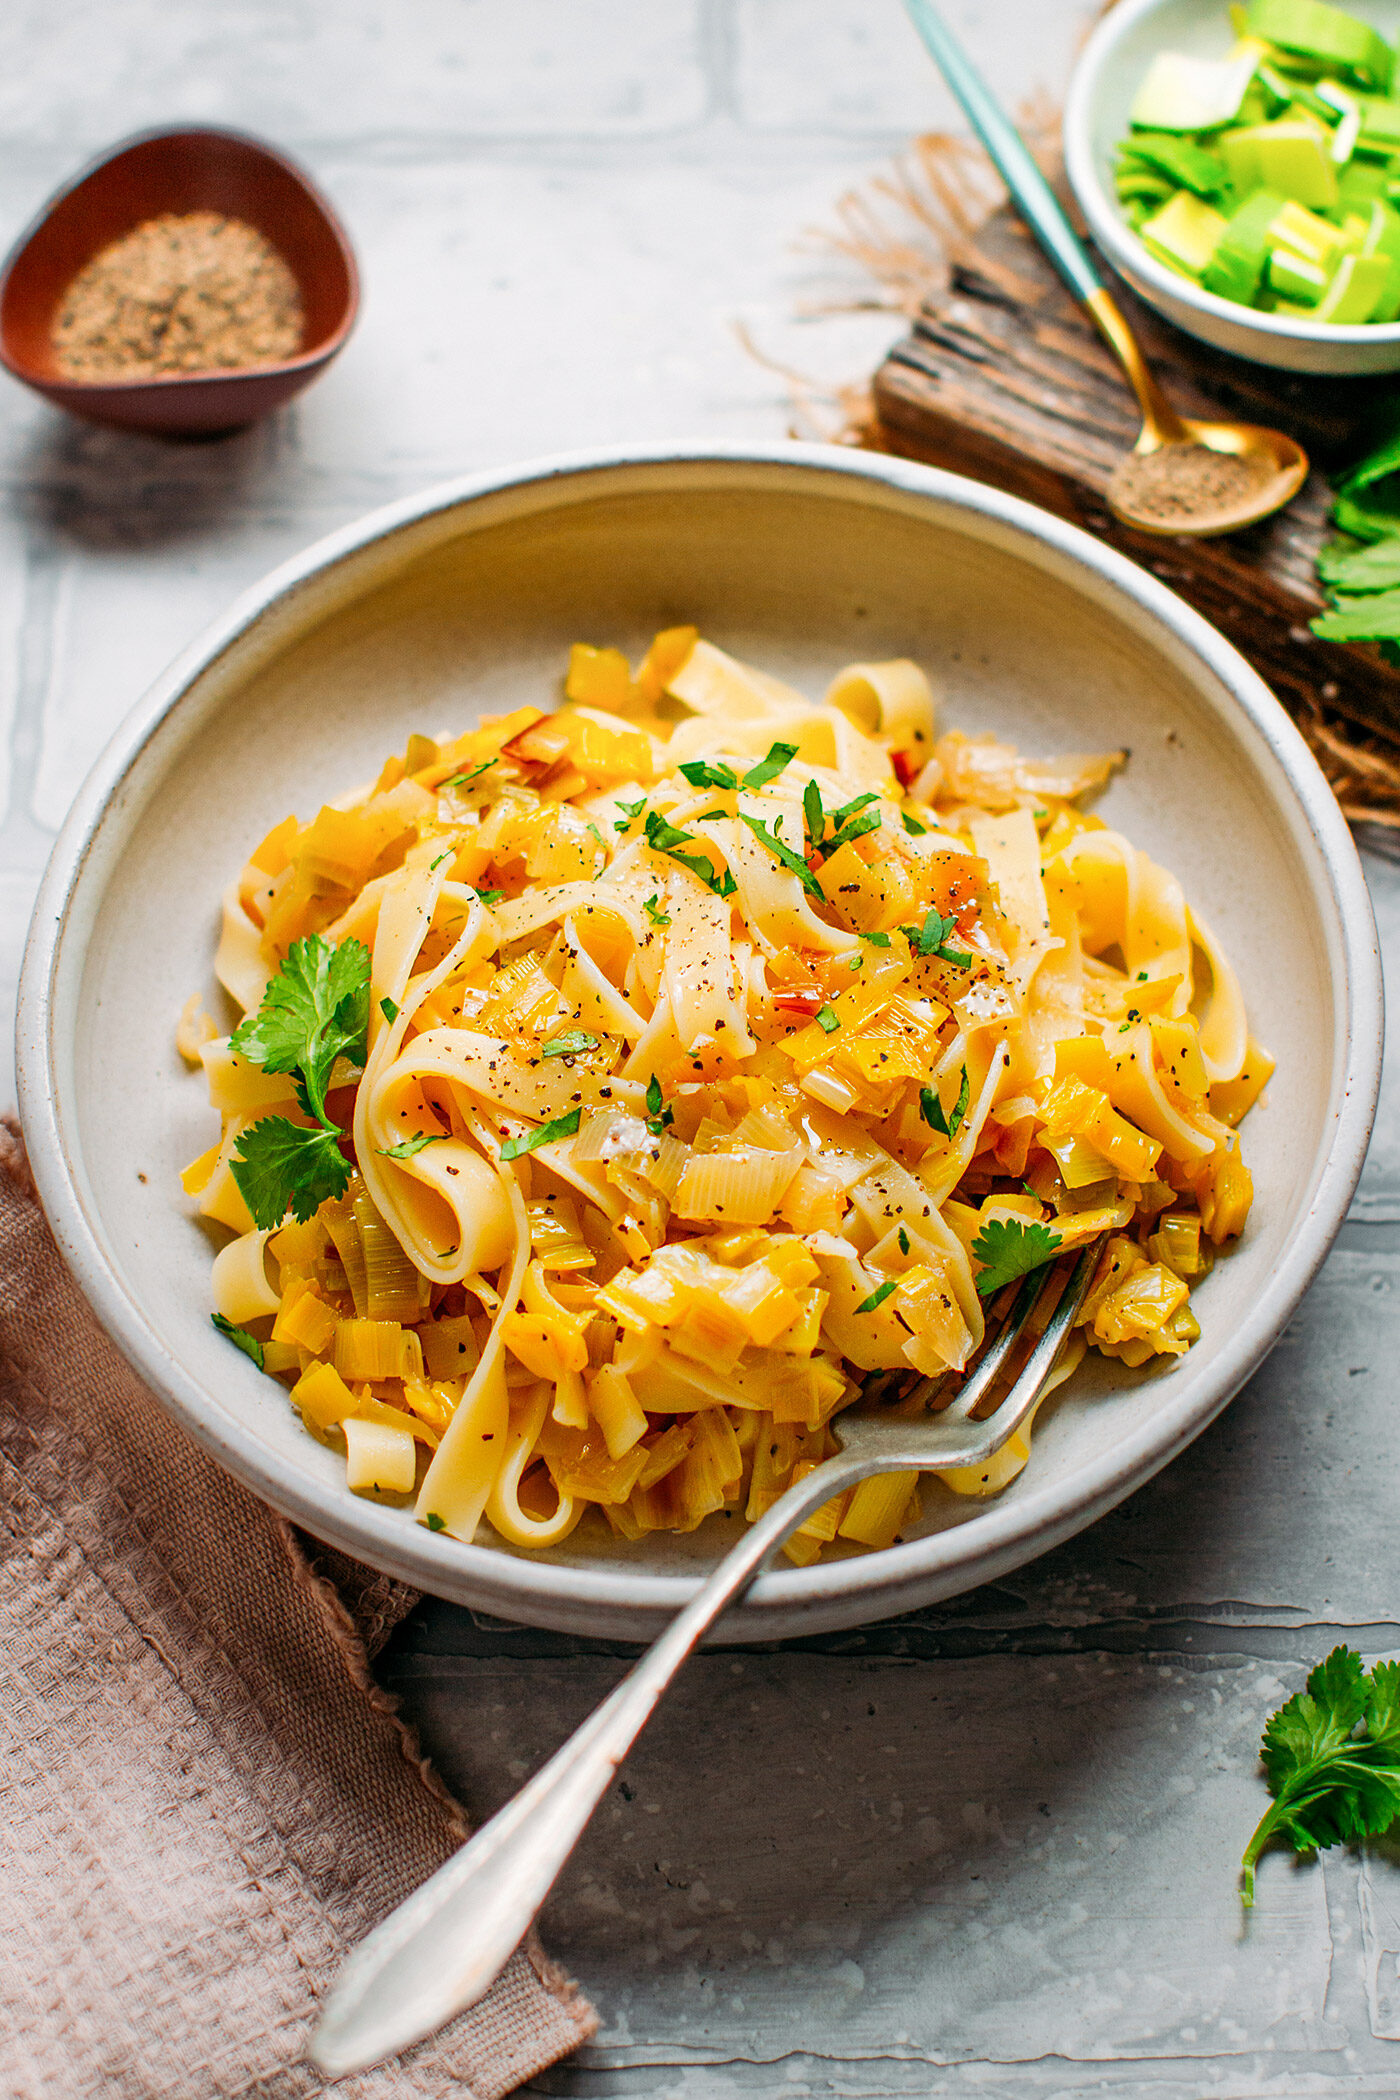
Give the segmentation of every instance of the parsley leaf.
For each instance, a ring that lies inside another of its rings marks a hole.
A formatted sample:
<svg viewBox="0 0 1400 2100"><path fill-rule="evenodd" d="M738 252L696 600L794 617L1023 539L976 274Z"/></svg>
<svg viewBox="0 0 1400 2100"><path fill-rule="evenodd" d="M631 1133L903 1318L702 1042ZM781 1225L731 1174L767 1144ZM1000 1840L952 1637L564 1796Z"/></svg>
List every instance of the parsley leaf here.
<svg viewBox="0 0 1400 2100"><path fill-rule="evenodd" d="M764 758L743 775L742 785L748 789L758 789L779 775L797 755L797 745L775 740Z"/></svg>
<svg viewBox="0 0 1400 2100"><path fill-rule="evenodd" d="M906 1228L901 1224L898 1229L898 1241L901 1253L907 1256L910 1251L911 1242Z"/></svg>
<svg viewBox="0 0 1400 2100"><path fill-rule="evenodd" d="M853 1309L857 1315L874 1311L897 1289L897 1279L890 1278L878 1286Z"/></svg>
<svg viewBox="0 0 1400 2100"><path fill-rule="evenodd" d="M678 770L690 784L698 788L721 789L735 789L739 784L738 777L732 768L722 762L713 763L701 760L680 763Z"/></svg>
<svg viewBox="0 0 1400 2100"><path fill-rule="evenodd" d="M1270 1717L1264 1731L1260 1753L1273 1803L1253 1833L1243 1855L1245 1906L1254 1903L1254 1865L1271 1838L1282 1835L1300 1852L1383 1833L1400 1812L1400 1662L1380 1662L1367 1673L1359 1654L1339 1646L1310 1674L1305 1688Z"/></svg>
<svg viewBox="0 0 1400 2100"><path fill-rule="evenodd" d="M615 819L613 825L615 832L622 833L627 831L645 807L647 797L644 795L629 803L619 799L617 806L625 814L619 819Z"/></svg>
<svg viewBox="0 0 1400 2100"><path fill-rule="evenodd" d="M412 1137L401 1141L388 1148L377 1148L380 1155L395 1160L406 1160L415 1156L429 1145L435 1142L445 1141L446 1133L419 1133Z"/></svg>
<svg viewBox="0 0 1400 2100"><path fill-rule="evenodd" d="M573 1135L578 1131L582 1110L575 1108L564 1115L542 1125L537 1129L519 1138L510 1140L502 1145L500 1156L503 1161L511 1161L525 1154L534 1152L544 1145Z"/></svg>
<svg viewBox="0 0 1400 2100"><path fill-rule="evenodd" d="M971 968L973 959L969 953L947 946L948 936L956 930L956 915L944 917L933 907L926 915L922 927L904 926L900 929L909 938L911 945L920 957L935 957L960 968Z"/></svg>
<svg viewBox="0 0 1400 2100"><path fill-rule="evenodd" d="M391 1025L397 1019L400 1009L397 1003L386 995L379 1002L381 1011L386 1019Z"/></svg>
<svg viewBox="0 0 1400 2100"><path fill-rule="evenodd" d="M827 819L819 786L815 779L810 779L804 789L803 802L804 820L809 852L816 853L826 829Z"/></svg>
<svg viewBox="0 0 1400 2100"><path fill-rule="evenodd" d="M229 1166L257 1227L270 1230L281 1224L289 1207L298 1222L307 1222L325 1200L342 1196L349 1183L351 1170L339 1148L339 1132L333 1127L304 1128L283 1117L267 1117L245 1129L238 1138Z"/></svg>
<svg viewBox="0 0 1400 2100"><path fill-rule="evenodd" d="M472 783L498 762L498 758L492 755L467 771L454 774L440 783L441 788L451 788Z"/></svg>
<svg viewBox="0 0 1400 2100"><path fill-rule="evenodd" d="M603 1038L586 1031L578 1030L567 1032L544 1043L540 1053L545 1058L566 1057L598 1048Z"/></svg>
<svg viewBox="0 0 1400 2100"><path fill-rule="evenodd" d="M888 949L891 944L889 933L884 931L860 933L859 938L877 947Z"/></svg>
<svg viewBox="0 0 1400 2100"><path fill-rule="evenodd" d="M823 902L827 901L816 876L801 856L779 838L776 833L758 819L740 811L741 820L764 845L775 859L797 876L804 890Z"/></svg>
<svg viewBox="0 0 1400 2100"><path fill-rule="evenodd" d="M906 833L912 836L926 836L929 827L918 822L905 810L901 809L900 814L901 822Z"/></svg>
<svg viewBox="0 0 1400 2100"><path fill-rule="evenodd" d="M920 1089L920 1112L923 1120L932 1128L950 1140L955 1138L965 1116L970 1098L970 1081L968 1068L963 1066L960 1090L953 1110L946 1117L938 1092L931 1085Z"/></svg>
<svg viewBox="0 0 1400 2100"><path fill-rule="evenodd" d="M318 934L293 942L284 962L265 990L257 1015L246 1017L231 1037L231 1049L270 1072L297 1075L297 1091L307 1111L329 1128L325 1108L325 1093L336 1058L344 1052L363 1062L368 1016L370 956L367 946L352 937L336 945Z"/></svg>
<svg viewBox="0 0 1400 2100"><path fill-rule="evenodd" d="M480 902L489 908L502 901L505 894L503 890L497 889L476 887L475 892Z"/></svg>
<svg viewBox="0 0 1400 2100"><path fill-rule="evenodd" d="M437 856L430 864L429 872L434 872L442 863L455 858L455 848L450 848Z"/></svg>
<svg viewBox="0 0 1400 2100"><path fill-rule="evenodd" d="M694 874L715 894L724 899L736 894L737 883L728 869L717 875L708 859L701 855L688 855L678 850L679 845L701 843L694 835L670 824L656 812L649 812L645 822L645 838L653 850L664 853Z"/></svg>
<svg viewBox="0 0 1400 2100"><path fill-rule="evenodd" d="M1062 1244L1061 1235L1038 1223L1027 1225L1021 1219L991 1219L972 1243L971 1253L982 1266L975 1280L980 1296L991 1296L1006 1284L1043 1266L1055 1257Z"/></svg>
<svg viewBox="0 0 1400 2100"><path fill-rule="evenodd" d="M446 1530L445 1520L437 1511L428 1511L425 1520L428 1529L433 1532L442 1532Z"/></svg>
<svg viewBox="0 0 1400 2100"><path fill-rule="evenodd" d="M671 923L671 916L659 907L659 893L654 893L644 901L644 909L649 920L658 927L668 927Z"/></svg>
<svg viewBox="0 0 1400 2100"><path fill-rule="evenodd" d="M646 1089L645 1102L648 1113L648 1129L652 1135L659 1136L674 1121L674 1109L664 1104L659 1077L653 1072Z"/></svg>
<svg viewBox="0 0 1400 2100"><path fill-rule="evenodd" d="M830 1005L826 1004L819 1009L814 1017L823 1032L829 1034L837 1031L841 1024L838 1016Z"/></svg>
<svg viewBox="0 0 1400 2100"><path fill-rule="evenodd" d="M245 1329L237 1326L220 1314L214 1314L210 1317L216 1329L250 1357L260 1371L265 1367L263 1343Z"/></svg>

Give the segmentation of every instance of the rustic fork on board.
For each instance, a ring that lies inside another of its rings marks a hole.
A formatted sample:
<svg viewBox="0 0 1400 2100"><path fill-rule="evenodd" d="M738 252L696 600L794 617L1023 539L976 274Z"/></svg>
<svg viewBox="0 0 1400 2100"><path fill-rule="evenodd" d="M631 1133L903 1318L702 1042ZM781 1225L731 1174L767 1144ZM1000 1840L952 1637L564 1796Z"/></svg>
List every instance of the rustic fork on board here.
<svg viewBox="0 0 1400 2100"><path fill-rule="evenodd" d="M326 2006L311 2048L314 2061L329 2076L340 2076L403 2050L482 1998L520 1941L670 1679L720 1614L743 1595L772 1551L825 1502L870 1476L896 1470L943 1470L981 1465L1031 1416L1091 1286L1101 1242L1094 1241L1069 1265L1067 1259L1027 1276L1004 1323L983 1350L950 1404L936 1415L846 1412L830 1425L843 1448L792 1486L749 1528L666 1630L593 1714L519 1792L444 1866L374 1930L347 1962ZM978 1419L1018 1347L1030 1353L999 1403Z"/></svg>

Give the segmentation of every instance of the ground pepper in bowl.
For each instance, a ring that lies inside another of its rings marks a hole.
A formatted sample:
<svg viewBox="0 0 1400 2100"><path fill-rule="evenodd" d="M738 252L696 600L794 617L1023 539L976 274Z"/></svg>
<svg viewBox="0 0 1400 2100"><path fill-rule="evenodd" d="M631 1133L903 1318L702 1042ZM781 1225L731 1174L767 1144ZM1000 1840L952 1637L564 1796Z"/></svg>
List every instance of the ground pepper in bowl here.
<svg viewBox="0 0 1400 2100"><path fill-rule="evenodd" d="M56 361L64 378L96 382L275 365L299 354L304 341L304 317L298 284L286 261L257 229L243 221L208 211L153 217L101 250L75 277L62 297L52 330Z"/></svg>

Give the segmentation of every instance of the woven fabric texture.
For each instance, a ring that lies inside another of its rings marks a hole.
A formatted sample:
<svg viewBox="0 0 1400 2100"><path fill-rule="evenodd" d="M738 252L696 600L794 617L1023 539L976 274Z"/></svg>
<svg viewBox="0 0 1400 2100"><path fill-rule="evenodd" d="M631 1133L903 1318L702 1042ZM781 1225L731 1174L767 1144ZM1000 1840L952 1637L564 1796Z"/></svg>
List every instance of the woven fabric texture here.
<svg viewBox="0 0 1400 2100"><path fill-rule="evenodd" d="M0 2086L17 2100L301 2100L326 2088L303 2054L317 2003L352 1945L449 1855L466 1825L371 1674L369 1657L413 1601L412 1593L306 1540L214 1465L143 1387L96 1323L59 1256L36 1202L16 1133L0 1126L0 1720L5 1798L0 1837ZM481 2005L399 2060L334 2085L343 2100L433 2096L494 2100L573 2049L596 2025L591 2009L531 1939Z"/></svg>

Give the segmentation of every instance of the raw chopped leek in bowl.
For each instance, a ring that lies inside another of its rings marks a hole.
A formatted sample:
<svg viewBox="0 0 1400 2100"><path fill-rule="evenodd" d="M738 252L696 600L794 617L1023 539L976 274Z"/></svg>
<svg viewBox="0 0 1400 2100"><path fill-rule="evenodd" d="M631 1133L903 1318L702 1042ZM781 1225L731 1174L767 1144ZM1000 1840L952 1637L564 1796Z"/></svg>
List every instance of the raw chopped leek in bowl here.
<svg viewBox="0 0 1400 2100"><path fill-rule="evenodd" d="M1208 0L1127 0L1101 23L1075 71L1065 115L1066 171L1098 244L1141 294L1189 331L1239 354L1302 370L1389 370L1400 358L1400 118L1395 49L1400 10L1373 0L1342 9L1317 0L1255 0L1233 8Z"/></svg>
<svg viewBox="0 0 1400 2100"><path fill-rule="evenodd" d="M881 1406L946 1406L984 1335L984 1305L1062 1254L1101 1241L1098 1271L1057 1376L1070 1376L1087 1346L1133 1367L1183 1356L1200 1334L1190 1289L1245 1226L1254 1192L1236 1128L1271 1077L1227 956L1176 878L1082 806L1125 754L1030 758L991 737L939 732L927 674L905 658L845 667L820 703L679 626L658 634L635 669L617 648L574 645L560 709L523 706L455 736L413 735L367 786L268 831L227 893L216 974L245 1019L226 1037L192 999L179 1038L221 1115L220 1135L182 1177L201 1214L234 1234L213 1262L214 1322L263 1369L286 1382L305 1428L345 1451L351 1491L412 1501L419 1522L469 1543L482 1523L518 1549L557 1547L591 1518L593 1545L695 1527L727 1508L751 1521L833 1449L830 1422L875 1382ZM783 1550L807 1565L834 1539L885 1548L918 1519L918 1477L892 1472L837 1497L796 1530ZM1031 1456L1021 1433L984 1465L939 1476L958 1495L1001 1491Z"/></svg>

